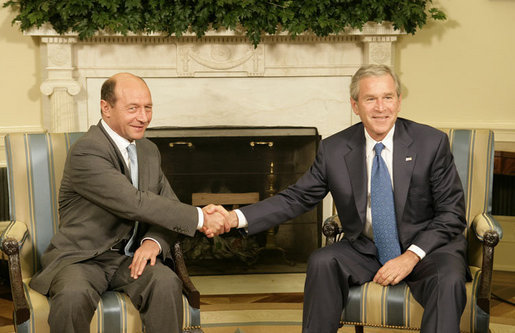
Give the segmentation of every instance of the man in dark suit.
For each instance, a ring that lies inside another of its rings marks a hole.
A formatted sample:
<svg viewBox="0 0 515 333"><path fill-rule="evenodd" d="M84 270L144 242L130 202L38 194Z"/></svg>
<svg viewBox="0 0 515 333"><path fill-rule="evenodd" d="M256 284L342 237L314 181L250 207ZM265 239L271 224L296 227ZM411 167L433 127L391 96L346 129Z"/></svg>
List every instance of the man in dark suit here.
<svg viewBox="0 0 515 333"><path fill-rule="evenodd" d="M108 289L126 292L140 313L147 332L182 332L182 282L164 262L171 260L170 245L179 233L191 236L198 230L211 234L225 232L222 207L209 207L210 212L179 202L161 169L160 153L155 145L144 137L144 133L152 118L152 101L150 92L144 80L129 73L120 73L110 78L103 84L101 94L101 120L97 126L93 126L71 147L66 162L59 195L60 227L42 257L42 270L33 277L30 286L37 291L50 297L50 311L48 319L52 333L89 332L89 326L101 294Z"/></svg>
<svg viewBox="0 0 515 333"><path fill-rule="evenodd" d="M312 209L330 192L342 224L344 237L341 241L314 251L309 260L304 295L303 332L318 333L336 332L342 310L347 299L349 286L362 284L371 280L383 285L394 285L403 280L407 282L415 298L425 308L422 323L422 332L459 332L460 318L466 304L465 282L469 275L465 257L466 241L462 233L466 225L464 214L464 195L446 134L436 129L397 117L401 104L400 82L395 74L387 66L370 65L360 68L353 76L350 89L352 109L363 121L329 137L321 142L315 161L308 172L295 184L273 197L230 213L228 218L232 227L247 227L249 235L258 233ZM376 185L384 181L385 186ZM383 230L388 224L392 228Z"/></svg>

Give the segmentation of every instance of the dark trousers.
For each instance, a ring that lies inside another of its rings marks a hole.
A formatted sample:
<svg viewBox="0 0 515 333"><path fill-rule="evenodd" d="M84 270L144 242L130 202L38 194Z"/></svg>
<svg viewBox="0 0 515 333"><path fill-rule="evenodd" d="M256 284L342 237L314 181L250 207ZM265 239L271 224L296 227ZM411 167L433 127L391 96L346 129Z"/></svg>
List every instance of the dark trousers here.
<svg viewBox="0 0 515 333"><path fill-rule="evenodd" d="M359 285L372 280L381 265L375 256L362 254L355 250L345 238L340 242L315 250L309 259L304 294L303 325L303 333L328 333L337 332L341 314L348 296L350 286ZM467 270L464 258L458 254L449 254L445 246L427 255L416 265L411 274L405 279L414 297L424 308L424 312L422 320L421 332L450 333L458 333L460 319L466 304L466 293L465 286Z"/></svg>
<svg viewBox="0 0 515 333"><path fill-rule="evenodd" d="M49 292L50 302L50 311L48 321L52 333L73 332L79 333L90 332L90 323L96 309L102 293L108 290L125 292L139 311L147 333L158 333L169 332L178 333L182 331L183 312L182 303L182 283L175 273L158 259L155 266L147 265L142 275L136 280L130 277L130 272L129 268L132 258L116 252L107 252L95 258L68 266L61 270L55 277L51 284Z"/></svg>

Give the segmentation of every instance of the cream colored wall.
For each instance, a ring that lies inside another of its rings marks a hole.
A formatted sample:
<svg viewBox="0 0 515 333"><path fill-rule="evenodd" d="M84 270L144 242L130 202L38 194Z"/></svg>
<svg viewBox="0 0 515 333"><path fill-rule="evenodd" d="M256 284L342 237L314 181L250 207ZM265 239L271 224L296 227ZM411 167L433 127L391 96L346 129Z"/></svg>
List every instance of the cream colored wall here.
<svg viewBox="0 0 515 333"><path fill-rule="evenodd" d="M41 111L40 100L41 100L39 88L40 82L40 77L39 52L36 40L30 37L26 37L16 28L11 26L11 22L15 15L11 11L0 6L0 99L1 103L0 112L0 134L13 130L16 131L24 129L31 131L41 129Z"/></svg>
<svg viewBox="0 0 515 333"><path fill-rule="evenodd" d="M512 32L512 23L515 16L515 0L485 0L475 1L439 0L433 2L447 13L448 19L444 22L431 22L414 36L408 35L399 38L395 63L404 85L403 115L414 120L440 126L489 127L496 129L497 140L515 142L515 107L513 101L515 89L515 66L512 60L515 49L515 36ZM0 133L20 129L34 130L42 127L39 85L41 84L38 43L35 38L25 36L9 23L15 15L8 9L2 8L0 12L0 70L1 80L0 99L3 103L0 112Z"/></svg>
<svg viewBox="0 0 515 333"><path fill-rule="evenodd" d="M515 14L515 1L507 0L478 0L474 1L452 0L440 0L432 2L444 10L448 18L445 22L432 22L414 36L409 35L401 37L397 47L396 66L405 87L402 114L410 119L439 126L468 127L488 127L496 129L496 140L515 142L515 66L514 62L515 46L515 36L512 25Z"/></svg>

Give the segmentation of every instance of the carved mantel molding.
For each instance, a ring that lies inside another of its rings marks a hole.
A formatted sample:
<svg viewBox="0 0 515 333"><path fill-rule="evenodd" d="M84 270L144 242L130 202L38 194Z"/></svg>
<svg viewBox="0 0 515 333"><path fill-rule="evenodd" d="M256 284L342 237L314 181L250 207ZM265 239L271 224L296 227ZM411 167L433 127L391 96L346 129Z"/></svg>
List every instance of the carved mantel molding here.
<svg viewBox="0 0 515 333"><path fill-rule="evenodd" d="M31 30L26 35L40 38L43 58L43 81L40 87L44 100L43 104L44 128L51 132L84 131L91 124L96 122L97 107L88 104L92 91L88 91L88 85L96 79L104 78L121 71L129 71L146 78L177 79L210 78L284 78L313 77L350 77L362 64L375 63L394 65L394 44L401 33L388 24L374 24L370 23L361 30L349 30L344 34L321 37L304 34L292 39L286 34L264 36L260 44L254 48L242 33L233 31L209 32L200 39L190 33L179 38L160 34L139 35L131 34L127 36L100 34L82 41L73 33L61 35L47 27Z"/></svg>

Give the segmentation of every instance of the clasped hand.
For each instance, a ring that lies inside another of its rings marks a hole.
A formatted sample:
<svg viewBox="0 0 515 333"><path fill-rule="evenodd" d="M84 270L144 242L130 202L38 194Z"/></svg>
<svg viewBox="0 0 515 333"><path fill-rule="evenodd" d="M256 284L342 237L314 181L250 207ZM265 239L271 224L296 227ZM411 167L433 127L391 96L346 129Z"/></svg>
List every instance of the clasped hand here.
<svg viewBox="0 0 515 333"><path fill-rule="evenodd" d="M223 206L219 205L210 204L210 205L203 207L202 210L204 214L204 224L201 230L207 237L211 238L225 232L229 232L231 228L237 226L237 219L236 215L234 211L228 212Z"/></svg>

